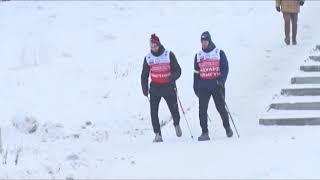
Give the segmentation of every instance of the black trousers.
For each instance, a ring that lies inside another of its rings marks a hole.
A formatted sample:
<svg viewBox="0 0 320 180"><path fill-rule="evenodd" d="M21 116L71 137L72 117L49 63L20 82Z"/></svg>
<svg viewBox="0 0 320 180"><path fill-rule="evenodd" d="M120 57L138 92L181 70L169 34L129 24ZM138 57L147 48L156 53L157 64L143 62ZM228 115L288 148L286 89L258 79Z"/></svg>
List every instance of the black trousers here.
<svg viewBox="0 0 320 180"><path fill-rule="evenodd" d="M201 89L200 87L199 92L199 114L200 124L203 133L207 133L208 131L208 124L207 115L208 105L211 97L212 95L217 111L218 111L223 122L224 129L229 128L230 128L229 119L228 113L225 106L225 88L221 86L217 86L214 90L209 90L205 88Z"/></svg>
<svg viewBox="0 0 320 180"><path fill-rule="evenodd" d="M159 93L151 91L150 94L150 101L151 117L154 133L160 133L161 135L161 130L158 113L160 101L161 101L161 98L164 98L168 106L171 113L173 119L174 125L179 125L180 119L179 108L178 110L177 96L175 90L172 88L161 89L161 93Z"/></svg>

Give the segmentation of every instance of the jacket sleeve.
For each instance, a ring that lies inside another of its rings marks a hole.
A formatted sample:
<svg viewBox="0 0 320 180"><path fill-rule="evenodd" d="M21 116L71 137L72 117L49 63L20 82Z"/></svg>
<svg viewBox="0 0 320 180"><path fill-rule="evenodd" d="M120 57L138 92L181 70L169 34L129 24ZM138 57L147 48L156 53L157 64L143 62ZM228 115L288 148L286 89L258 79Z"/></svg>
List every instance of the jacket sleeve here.
<svg viewBox="0 0 320 180"><path fill-rule="evenodd" d="M171 81L175 82L181 75L181 69L180 65L179 65L177 60L173 52L170 52L170 60L171 72L172 70L171 74L171 78L170 76Z"/></svg>
<svg viewBox="0 0 320 180"><path fill-rule="evenodd" d="M141 79L141 83L143 94L148 94L149 87L148 86L149 73L150 69L149 65L147 63L146 58L144 58L143 69L142 68Z"/></svg>
<svg viewBox="0 0 320 180"><path fill-rule="evenodd" d="M226 56L224 52L224 51L221 50L220 53L220 64L221 62L220 66L221 76L219 79L220 82L224 84L222 85L224 85L227 79L227 78L229 71L228 61Z"/></svg>
<svg viewBox="0 0 320 180"><path fill-rule="evenodd" d="M280 7L281 5L281 0L276 0L276 7Z"/></svg>
<svg viewBox="0 0 320 180"><path fill-rule="evenodd" d="M193 84L194 94L195 92L196 96L199 96L198 92L198 88L200 76L199 72L200 70L200 68L197 62L197 55L195 55L194 62L194 80Z"/></svg>

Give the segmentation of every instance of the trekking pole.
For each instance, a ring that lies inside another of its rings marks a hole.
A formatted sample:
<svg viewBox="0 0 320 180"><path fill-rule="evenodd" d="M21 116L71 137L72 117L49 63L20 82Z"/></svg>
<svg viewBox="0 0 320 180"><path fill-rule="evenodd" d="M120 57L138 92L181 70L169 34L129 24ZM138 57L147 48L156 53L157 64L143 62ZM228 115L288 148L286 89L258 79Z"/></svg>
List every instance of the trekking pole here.
<svg viewBox="0 0 320 180"><path fill-rule="evenodd" d="M193 139L193 136L188 122L186 116L185 112L182 106L182 104L178 95L177 88L176 91L177 98L179 102L179 104L183 113L185 121L186 121L190 134L192 139Z"/></svg>
<svg viewBox="0 0 320 180"><path fill-rule="evenodd" d="M240 137L238 131L236 127L233 119L230 112L227 104L226 105L226 101L225 103L226 109L230 117L234 127L238 136L239 139Z"/></svg>
<svg viewBox="0 0 320 180"><path fill-rule="evenodd" d="M222 87L223 87L218 81L218 86L220 86L220 93L224 101L225 106L228 113L235 129L238 136L239 139L240 137L238 131L235 125L234 121L230 112L227 104L225 98L224 93L222 91Z"/></svg>

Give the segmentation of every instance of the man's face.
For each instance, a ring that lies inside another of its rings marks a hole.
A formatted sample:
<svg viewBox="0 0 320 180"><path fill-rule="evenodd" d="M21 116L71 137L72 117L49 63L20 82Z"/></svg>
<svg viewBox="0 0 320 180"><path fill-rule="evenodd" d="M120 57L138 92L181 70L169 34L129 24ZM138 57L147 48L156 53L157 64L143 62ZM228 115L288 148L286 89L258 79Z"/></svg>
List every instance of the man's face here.
<svg viewBox="0 0 320 180"><path fill-rule="evenodd" d="M203 49L207 49L209 45L209 41L205 40L201 40L202 48Z"/></svg>
<svg viewBox="0 0 320 180"><path fill-rule="evenodd" d="M159 50L159 46L158 45L154 43L150 43L151 51L155 53L157 53Z"/></svg>

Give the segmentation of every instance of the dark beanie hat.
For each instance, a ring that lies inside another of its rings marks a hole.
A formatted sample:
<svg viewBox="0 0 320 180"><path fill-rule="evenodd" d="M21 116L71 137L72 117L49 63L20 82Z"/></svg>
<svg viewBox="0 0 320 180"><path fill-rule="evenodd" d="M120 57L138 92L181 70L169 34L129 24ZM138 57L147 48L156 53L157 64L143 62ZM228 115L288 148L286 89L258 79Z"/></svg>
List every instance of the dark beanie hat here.
<svg viewBox="0 0 320 180"><path fill-rule="evenodd" d="M201 40L205 40L211 42L212 40L211 41L211 36L209 32L207 31L206 31L202 33L201 36Z"/></svg>

